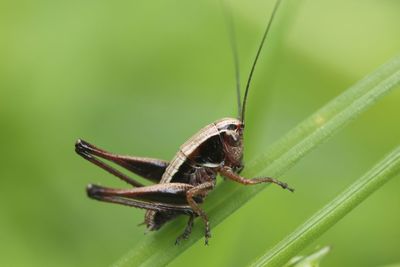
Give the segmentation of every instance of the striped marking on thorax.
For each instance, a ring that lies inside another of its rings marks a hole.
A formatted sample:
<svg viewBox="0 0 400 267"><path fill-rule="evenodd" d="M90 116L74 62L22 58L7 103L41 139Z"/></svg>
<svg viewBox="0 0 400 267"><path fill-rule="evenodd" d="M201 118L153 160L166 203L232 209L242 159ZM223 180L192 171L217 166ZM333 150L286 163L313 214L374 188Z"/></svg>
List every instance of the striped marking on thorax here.
<svg viewBox="0 0 400 267"><path fill-rule="evenodd" d="M178 171L180 167L187 158L181 151L178 151L178 152L168 166L165 171L160 181L160 183L169 183L171 180L174 174Z"/></svg>
<svg viewBox="0 0 400 267"><path fill-rule="evenodd" d="M201 144L211 137L217 135L219 135L219 131L215 124L213 123L208 125L203 128L188 140L180 147L180 151L186 156L188 156Z"/></svg>
<svg viewBox="0 0 400 267"><path fill-rule="evenodd" d="M240 123L240 120L233 118L225 118L214 122L204 127L200 130L183 144L178 152L172 160L165 171L159 183L169 183L175 173L177 173L181 165L186 161L188 156L200 145L208 139L213 136L218 135L222 132L226 131L226 127L231 124L236 124Z"/></svg>
<svg viewBox="0 0 400 267"><path fill-rule="evenodd" d="M218 127L213 123L206 126L185 142L180 148L180 149L170 163L164 173L159 183L169 183L174 175L178 171L180 167L186 160L188 155L189 155L201 144L206 141L209 137L214 136L219 134Z"/></svg>

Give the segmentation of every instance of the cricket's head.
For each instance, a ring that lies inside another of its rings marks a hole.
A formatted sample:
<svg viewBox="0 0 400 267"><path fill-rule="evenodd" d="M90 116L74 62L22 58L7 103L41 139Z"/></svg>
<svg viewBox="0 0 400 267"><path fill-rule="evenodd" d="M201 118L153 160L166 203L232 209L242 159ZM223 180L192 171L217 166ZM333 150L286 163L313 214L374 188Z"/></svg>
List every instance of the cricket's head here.
<svg viewBox="0 0 400 267"><path fill-rule="evenodd" d="M236 172L240 172L243 168L243 162L242 164L243 156L243 139L244 125L242 121L238 119L234 118L226 118L216 122L215 124L219 131L222 138L223 143L223 147L225 154L225 165L230 167Z"/></svg>

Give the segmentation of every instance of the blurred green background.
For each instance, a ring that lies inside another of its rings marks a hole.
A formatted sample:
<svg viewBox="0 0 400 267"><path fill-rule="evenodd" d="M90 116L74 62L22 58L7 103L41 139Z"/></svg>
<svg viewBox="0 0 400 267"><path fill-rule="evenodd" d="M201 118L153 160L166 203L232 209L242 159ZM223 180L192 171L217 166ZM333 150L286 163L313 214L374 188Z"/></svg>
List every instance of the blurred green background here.
<svg viewBox="0 0 400 267"><path fill-rule="evenodd" d="M109 266L144 238L144 227L137 227L143 220L143 211L89 200L84 191L86 184L93 183L123 188L125 184L76 155L74 151L74 140L81 138L117 153L171 159L181 144L201 127L219 118L236 115L232 57L222 10L219 1L23 1L2 0L0 4L0 184L0 266ZM248 104L246 135L246 161L249 161L306 117L361 78L400 52L400 1L394 0L284 0L259 63ZM400 93L397 89L346 128L308 156L282 178L296 188L296 194L289 194L275 187L269 187L213 230L209 248L201 240L173 262L172 266L243 266L282 238L360 176L400 142ZM400 261L400 179L393 179L306 250L312 250L317 245L332 245L333 249L322 266L378 266ZM246 77L273 4L270 0L235 1L229 1L236 26L242 79ZM176 236L170 236L172 246Z"/></svg>

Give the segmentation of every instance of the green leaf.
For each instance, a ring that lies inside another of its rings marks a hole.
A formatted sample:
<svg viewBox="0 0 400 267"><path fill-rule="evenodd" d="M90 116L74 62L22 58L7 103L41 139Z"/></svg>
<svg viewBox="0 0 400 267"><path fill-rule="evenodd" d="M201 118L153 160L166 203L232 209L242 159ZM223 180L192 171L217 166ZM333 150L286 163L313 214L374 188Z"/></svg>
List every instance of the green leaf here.
<svg viewBox="0 0 400 267"><path fill-rule="evenodd" d="M256 160L247 165L244 173L244 177L252 177L266 175L274 177L279 177L309 152L353 120L361 113L366 110L400 83L400 57L396 57L350 88L307 119L292 130ZM191 236L186 242L182 242L179 246L173 246L175 239L184 230L185 220L178 220L167 225L157 232L149 234L146 239L120 259L114 266L118 267L133 266L158 266L167 264L204 236L204 230L202 226L195 227ZM210 218L211 227L216 226L258 193L268 185L246 186L239 185L232 182L223 182L206 199L204 207Z"/></svg>
<svg viewBox="0 0 400 267"><path fill-rule="evenodd" d="M321 248L323 249L319 249L311 254L306 256L297 256L291 259L284 267L319 267L320 265L321 260L330 252L331 248L329 246L325 247Z"/></svg>
<svg viewBox="0 0 400 267"><path fill-rule="evenodd" d="M327 205L314 215L301 226L264 255L259 258L252 265L253 267L268 266L281 266L292 257L300 252L305 247L325 232L342 218L370 195L377 190L386 182L391 178L400 173L400 147L398 147L368 172L354 183Z"/></svg>

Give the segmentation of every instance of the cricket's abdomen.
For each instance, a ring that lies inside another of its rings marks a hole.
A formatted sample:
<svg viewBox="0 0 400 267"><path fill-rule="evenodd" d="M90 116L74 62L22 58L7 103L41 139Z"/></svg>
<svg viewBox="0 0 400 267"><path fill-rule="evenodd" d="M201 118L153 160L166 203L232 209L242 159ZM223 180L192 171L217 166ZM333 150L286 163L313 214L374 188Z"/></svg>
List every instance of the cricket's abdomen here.
<svg viewBox="0 0 400 267"><path fill-rule="evenodd" d="M157 230L167 222L175 218L182 213L170 211L170 212L164 211L166 212L161 212L149 210L147 210L145 214L145 223L147 228L151 231Z"/></svg>

